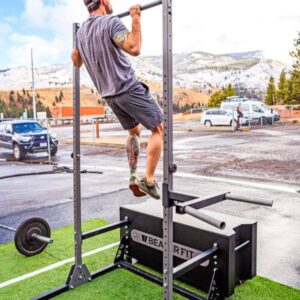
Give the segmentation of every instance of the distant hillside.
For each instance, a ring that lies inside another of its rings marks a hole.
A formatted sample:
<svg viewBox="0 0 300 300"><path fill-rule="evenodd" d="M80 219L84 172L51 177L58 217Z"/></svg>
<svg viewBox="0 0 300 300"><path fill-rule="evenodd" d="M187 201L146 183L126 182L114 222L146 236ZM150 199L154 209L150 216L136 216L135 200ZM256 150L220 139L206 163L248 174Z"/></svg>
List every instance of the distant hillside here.
<svg viewBox="0 0 300 300"><path fill-rule="evenodd" d="M45 106L50 108L50 110L58 106L73 106L73 91L71 87L61 87L57 86L52 88L38 88L36 91L36 100L41 102ZM8 90L0 90L0 101L3 100L7 105L12 104L22 108L26 106L28 109L32 104L32 90L27 90L12 89ZM202 94L192 89L180 88L178 86L175 90L174 102L181 107L185 106L186 104L205 105L209 98L209 94ZM83 86L81 88L81 106L98 106L104 103L99 95L94 88ZM155 100L162 101L162 92L159 84L151 82L145 81L149 86Z"/></svg>
<svg viewBox="0 0 300 300"><path fill-rule="evenodd" d="M278 79L282 69L290 69L287 65L277 61L266 59L261 51L254 51L252 52L234 53L217 55L203 52L193 52L189 53L175 54L173 59L174 63L174 71L175 83L181 86L196 87L202 90L206 91L212 88L220 88L226 86L231 83L237 88L243 88L255 90L264 93L267 87L268 81L271 75ZM162 66L161 57L153 56L143 57L144 61L154 65L158 68Z"/></svg>
<svg viewBox="0 0 300 300"><path fill-rule="evenodd" d="M71 106L73 101L73 90L69 87L57 87L55 88L45 88L36 90L36 99L41 101L45 105L50 107L62 105L63 106ZM98 99L101 99L94 89L82 87L81 92L81 106L95 106L99 105ZM23 90L12 89L10 90L0 90L0 99L5 100L6 103L9 103L9 99L12 91L14 92L14 98L16 103L18 103L18 94L25 98L32 98L32 90L26 90L25 96Z"/></svg>
<svg viewBox="0 0 300 300"><path fill-rule="evenodd" d="M277 80L282 69L289 69L289 67L283 63L265 58L262 52L258 51L217 55L198 51L199 52L183 53L174 55L174 82L176 86L191 88L195 88L200 91L207 92L212 89L222 87L231 83L237 87L241 87L251 89L255 89L264 93L266 89L268 80L272 74ZM39 88L64 87L69 87L72 83L72 64L59 64L54 65L39 67L35 69L36 86ZM138 77L144 80L160 84L162 80L162 56L145 56L130 59ZM31 87L31 72L29 68L23 67L16 68L0 71L0 89L19 89ZM93 86L85 69L83 68L81 74L81 83L89 88Z"/></svg>
<svg viewBox="0 0 300 300"><path fill-rule="evenodd" d="M277 80L282 69L289 67L280 62L266 59L262 52L258 51L217 55L198 51L198 52L175 54L173 58L174 66L174 101L177 111L179 107L197 106L206 104L212 92L226 86L230 83L241 93L252 96L263 98L271 75ZM35 68L36 87L40 102L51 109L56 106L72 106L72 79L73 73L71 63L45 66ZM146 82L150 87L155 99L161 103L162 99L162 56L145 56L130 58L132 64L138 78ZM23 89L31 90L31 68L19 67L0 71L0 99L8 103L11 91L21 94ZM101 97L96 91L84 67L81 69L82 101L82 106L94 106L102 104ZM57 102L57 96L64 94ZM15 104L21 106L21 100Z"/></svg>

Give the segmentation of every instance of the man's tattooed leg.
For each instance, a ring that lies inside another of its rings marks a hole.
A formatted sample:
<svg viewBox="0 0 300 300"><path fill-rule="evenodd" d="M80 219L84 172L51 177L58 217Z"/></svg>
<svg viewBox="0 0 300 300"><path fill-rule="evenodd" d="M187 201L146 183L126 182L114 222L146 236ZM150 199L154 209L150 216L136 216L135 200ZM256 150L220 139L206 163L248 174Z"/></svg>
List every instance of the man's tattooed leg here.
<svg viewBox="0 0 300 300"><path fill-rule="evenodd" d="M139 181L137 172L138 156L139 158L140 148L139 136L141 129L139 125L137 126L131 130L129 130L129 135L127 141L127 146L126 144L128 160L130 171L129 187L131 191L132 191L134 196L138 197L142 197L146 195L144 192L140 191L139 186Z"/></svg>
<svg viewBox="0 0 300 300"><path fill-rule="evenodd" d="M138 158L140 150L140 146L139 137L136 135L129 135L128 139L127 140L127 153L129 166L130 170L130 174L136 174L137 168Z"/></svg>

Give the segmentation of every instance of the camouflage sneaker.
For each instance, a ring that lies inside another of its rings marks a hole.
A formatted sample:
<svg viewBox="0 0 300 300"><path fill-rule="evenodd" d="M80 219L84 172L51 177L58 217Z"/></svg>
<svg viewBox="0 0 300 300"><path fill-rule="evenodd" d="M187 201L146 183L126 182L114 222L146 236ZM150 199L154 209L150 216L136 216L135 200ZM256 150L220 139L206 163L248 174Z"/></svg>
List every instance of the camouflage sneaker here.
<svg viewBox="0 0 300 300"><path fill-rule="evenodd" d="M153 185L151 185L148 183L146 178L144 178L140 180L138 186L140 191L145 193L152 197L153 198L157 200L161 199L160 198L160 195L158 191L159 189L158 185L155 181Z"/></svg>
<svg viewBox="0 0 300 300"><path fill-rule="evenodd" d="M141 197L146 196L146 193L145 193L141 191L140 192L139 186L139 182L138 178L136 174L132 174L129 181L129 187L130 189L133 193L135 197Z"/></svg>

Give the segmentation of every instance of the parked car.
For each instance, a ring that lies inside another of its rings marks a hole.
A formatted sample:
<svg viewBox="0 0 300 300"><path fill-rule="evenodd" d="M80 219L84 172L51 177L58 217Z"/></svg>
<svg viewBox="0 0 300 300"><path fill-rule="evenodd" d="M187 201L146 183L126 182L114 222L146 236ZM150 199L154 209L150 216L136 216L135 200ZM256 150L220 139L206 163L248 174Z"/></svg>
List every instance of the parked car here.
<svg viewBox="0 0 300 300"><path fill-rule="evenodd" d="M222 126L235 126L236 128L237 122L237 115L234 116L234 119L232 113L222 109L207 109L203 114L201 120L201 124L205 125L207 127L224 125ZM240 119L240 123L244 125L248 124L248 119L244 117Z"/></svg>
<svg viewBox="0 0 300 300"><path fill-rule="evenodd" d="M26 120L15 120L11 121L4 121L0 123L0 147L7 148L13 150L14 160L22 160L27 153L48 152L48 144L47 129L43 128L40 123L36 121ZM50 152L52 156L56 154L58 149L58 141L54 132L49 132Z"/></svg>
<svg viewBox="0 0 300 300"><path fill-rule="evenodd" d="M234 97L229 97L221 103L221 109L231 112L236 110L239 105L243 114L243 115L252 121L266 125L267 124L274 124L272 123L280 120L280 116L274 111L268 107L260 101L253 99L241 98L236 96Z"/></svg>

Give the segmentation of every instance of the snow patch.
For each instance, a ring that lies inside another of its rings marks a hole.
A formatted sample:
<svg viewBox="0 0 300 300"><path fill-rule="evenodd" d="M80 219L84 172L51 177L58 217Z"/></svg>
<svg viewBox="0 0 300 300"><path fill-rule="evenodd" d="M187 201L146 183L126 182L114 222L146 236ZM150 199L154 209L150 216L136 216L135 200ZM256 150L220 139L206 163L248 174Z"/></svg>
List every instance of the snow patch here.
<svg viewBox="0 0 300 300"><path fill-rule="evenodd" d="M269 79L271 75L275 77L275 81L279 79L280 73L283 69L289 70L288 66L280 62L266 59L261 51L256 51L241 53L236 53L217 55L198 51L189 53L174 54L173 60L174 64L174 83L179 86L188 88L195 87L204 90L215 88L220 88L231 83L236 86L242 86L246 88L256 89L263 92L266 90ZM36 88L67 87L72 85L73 70L71 64L57 64L35 68ZM139 57L129 58L138 78L157 83L162 83L162 56L147 56ZM31 69L23 66L15 68L0 71L0 89L27 89L31 88ZM84 67L83 67L81 73L81 84L90 87L94 87Z"/></svg>

